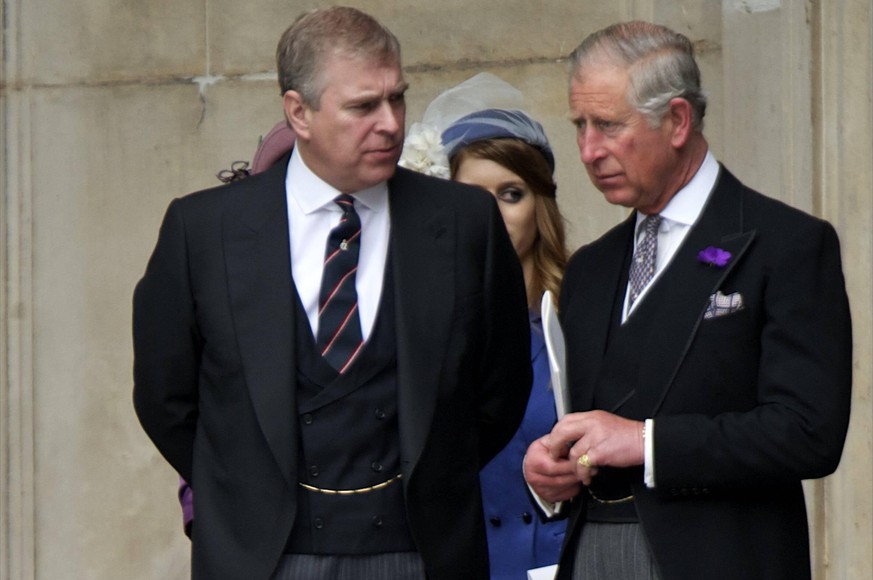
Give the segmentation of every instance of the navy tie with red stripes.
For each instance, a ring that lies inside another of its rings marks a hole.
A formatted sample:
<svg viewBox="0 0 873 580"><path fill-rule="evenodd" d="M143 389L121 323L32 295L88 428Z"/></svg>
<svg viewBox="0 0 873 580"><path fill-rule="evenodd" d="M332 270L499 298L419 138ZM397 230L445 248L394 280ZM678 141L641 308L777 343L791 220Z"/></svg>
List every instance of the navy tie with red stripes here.
<svg viewBox="0 0 873 580"><path fill-rule="evenodd" d="M323 358L342 375L352 363L363 345L356 289L356 275L360 245L361 223L354 206L354 197L343 193L333 200L344 210L340 222L328 235L319 301L319 317L316 344Z"/></svg>

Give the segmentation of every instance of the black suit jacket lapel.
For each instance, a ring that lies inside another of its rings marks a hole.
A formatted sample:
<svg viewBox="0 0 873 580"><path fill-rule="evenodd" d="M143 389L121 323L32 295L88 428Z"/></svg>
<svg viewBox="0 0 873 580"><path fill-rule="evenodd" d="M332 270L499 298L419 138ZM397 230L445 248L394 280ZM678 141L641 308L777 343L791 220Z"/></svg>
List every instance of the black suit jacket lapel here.
<svg viewBox="0 0 873 580"><path fill-rule="evenodd" d="M452 314L454 301L455 247L451 209L438 202L440 196L425 180L416 180L405 170L399 169L388 185L391 216L391 256L394 279L398 377L399 388L398 399L401 454L405 472L413 468L425 444L436 404L435 400L441 374L441 364L450 342L450 325L446 318Z"/></svg>
<svg viewBox="0 0 873 580"><path fill-rule="evenodd" d="M223 236L231 310L245 377L257 418L279 467L288 482L292 484L296 481L295 381L294 314L286 197L284 183L288 156L283 161L276 164L261 175L246 178L240 185L245 191L236 197L223 218Z"/></svg>
<svg viewBox="0 0 873 580"><path fill-rule="evenodd" d="M624 288L619 288L623 275L623 269L629 267L624 257L629 251L635 225L635 213L611 230L587 250L596 254L591 257L592 266L583 272L579 300L591 305L583 309L585 319L576 323L585 327L586 331L567 343L576 345L573 352L566 352L566 358L574 363L568 368L568 379L571 386L571 409L589 409L593 406L595 381L601 368L609 337L613 313L617 305L616 300L623 299ZM562 323L566 311L562 310Z"/></svg>
<svg viewBox="0 0 873 580"><path fill-rule="evenodd" d="M651 309L654 317L652 323L657 332L652 333L642 353L639 377L648 383L648 388L637 389L644 398L638 408L651 410L649 416L654 416L662 404L691 345L702 319L710 296L720 288L726 278L740 263L755 237L755 230L744 231L743 220L742 188L739 182L722 167L713 192L697 223L693 226L667 268L650 289L646 299L658 298L657 304L643 302L636 313L643 314L645 309ZM731 258L724 268L705 264L698 260L698 252L712 245L730 252Z"/></svg>

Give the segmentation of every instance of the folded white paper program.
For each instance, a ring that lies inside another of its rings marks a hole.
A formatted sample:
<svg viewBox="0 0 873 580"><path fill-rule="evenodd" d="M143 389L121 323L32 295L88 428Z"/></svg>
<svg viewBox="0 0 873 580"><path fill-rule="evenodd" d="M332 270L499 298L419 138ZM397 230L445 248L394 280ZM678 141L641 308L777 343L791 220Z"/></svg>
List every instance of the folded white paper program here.
<svg viewBox="0 0 873 580"><path fill-rule="evenodd" d="M541 314L550 370L550 384L553 392L558 419L562 418L569 410L568 388L566 381L565 343L560 324L557 317L557 312L554 306L553 295L547 290L543 296L541 304Z"/></svg>
<svg viewBox="0 0 873 580"><path fill-rule="evenodd" d="M528 570L527 577L528 580L554 580L557 570L557 565L547 566Z"/></svg>

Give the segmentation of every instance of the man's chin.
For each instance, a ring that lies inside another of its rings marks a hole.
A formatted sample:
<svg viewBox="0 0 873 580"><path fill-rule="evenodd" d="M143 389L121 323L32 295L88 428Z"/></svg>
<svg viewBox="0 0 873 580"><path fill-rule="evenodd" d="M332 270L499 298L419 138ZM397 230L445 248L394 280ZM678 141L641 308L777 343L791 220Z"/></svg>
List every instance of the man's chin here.
<svg viewBox="0 0 873 580"><path fill-rule="evenodd" d="M374 167L372 173L379 181L383 181L391 177L395 173L397 166L397 162L400 160L395 160L392 162L387 162Z"/></svg>
<svg viewBox="0 0 873 580"><path fill-rule="evenodd" d="M359 175L358 191L375 186L390 179L395 174L397 163L389 165L380 165L372 168L365 173L366 174Z"/></svg>
<svg viewBox="0 0 873 580"><path fill-rule="evenodd" d="M600 190L606 200L610 204L629 208L633 207L635 201L628 191L622 188L605 188Z"/></svg>

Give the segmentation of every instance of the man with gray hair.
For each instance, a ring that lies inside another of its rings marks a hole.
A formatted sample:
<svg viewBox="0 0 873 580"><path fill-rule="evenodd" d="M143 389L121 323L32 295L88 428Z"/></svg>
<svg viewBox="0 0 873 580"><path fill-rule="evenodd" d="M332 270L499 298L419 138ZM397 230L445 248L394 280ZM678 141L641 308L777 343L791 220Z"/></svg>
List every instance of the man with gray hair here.
<svg viewBox="0 0 873 580"><path fill-rule="evenodd" d="M276 53L285 116L296 137L294 150L265 171L228 185L179 198L170 204L152 257L134 295L134 403L141 423L159 450L193 489L192 578L208 580L347 580L488 578L488 560L478 471L510 440L524 413L531 383L529 318L521 269L494 199L485 191L397 168L404 137L406 83L397 38L374 18L353 8L335 7L305 13L283 34Z"/></svg>
<svg viewBox="0 0 873 580"><path fill-rule="evenodd" d="M706 101L689 39L662 26L635 21L615 25L590 35L572 54L569 88L570 109L583 162L592 181L610 203L633 209L628 219L576 253L568 265L561 292L560 317L566 341L571 410L548 435L530 445L525 461L525 477L548 509L569 500L570 521L557 577L591 580L801 579L810 577L808 531L801 480L826 476L837 469L849 418L852 362L851 324L837 235L829 224L747 188L715 160L702 133Z"/></svg>

